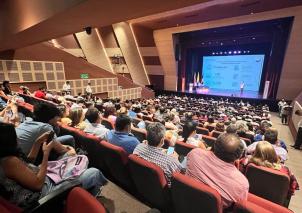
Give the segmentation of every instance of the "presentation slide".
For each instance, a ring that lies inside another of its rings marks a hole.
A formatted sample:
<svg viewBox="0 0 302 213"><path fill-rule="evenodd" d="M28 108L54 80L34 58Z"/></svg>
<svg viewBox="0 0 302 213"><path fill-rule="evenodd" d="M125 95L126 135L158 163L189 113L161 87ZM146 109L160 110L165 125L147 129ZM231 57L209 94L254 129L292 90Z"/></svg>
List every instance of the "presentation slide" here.
<svg viewBox="0 0 302 213"><path fill-rule="evenodd" d="M217 89L236 90L240 90L240 83L244 81L244 90L249 91L258 91L259 89L263 67L264 59L264 55L234 55L230 56L203 56L203 69L202 71L203 75L204 85L210 88Z"/></svg>

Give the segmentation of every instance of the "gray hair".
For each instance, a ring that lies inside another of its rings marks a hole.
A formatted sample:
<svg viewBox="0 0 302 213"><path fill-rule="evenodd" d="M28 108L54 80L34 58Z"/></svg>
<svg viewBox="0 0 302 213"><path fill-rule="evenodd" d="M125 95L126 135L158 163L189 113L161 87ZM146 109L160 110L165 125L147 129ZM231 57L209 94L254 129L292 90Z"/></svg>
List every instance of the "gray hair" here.
<svg viewBox="0 0 302 213"><path fill-rule="evenodd" d="M149 124L147 127L147 138L148 144L155 147L159 145L161 141L164 137L165 135L166 129L164 125L158 122L154 122L156 123Z"/></svg>

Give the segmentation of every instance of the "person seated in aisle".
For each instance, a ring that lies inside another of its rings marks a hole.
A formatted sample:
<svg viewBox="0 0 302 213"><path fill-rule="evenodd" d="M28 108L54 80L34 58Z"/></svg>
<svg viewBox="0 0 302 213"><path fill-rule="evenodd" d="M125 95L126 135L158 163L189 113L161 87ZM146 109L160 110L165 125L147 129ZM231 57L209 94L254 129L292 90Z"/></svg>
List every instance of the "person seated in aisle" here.
<svg viewBox="0 0 302 213"><path fill-rule="evenodd" d="M106 138L106 140L110 143L123 148L127 153L128 154L132 154L136 146L140 143L138 139L132 134L131 133L131 118L126 115L121 115L117 117L116 121L115 130L111 130L107 133Z"/></svg>
<svg viewBox="0 0 302 213"><path fill-rule="evenodd" d="M33 120L27 120L19 125L16 129L18 144L21 149L25 155L28 155L35 141L43 134L47 132L54 132L54 151L57 153L52 153L51 160L57 159L58 157L66 154L71 156L76 154L74 149L75 143L73 136L69 135L57 136L59 133L58 122L60 119L61 113L59 109L55 106L51 104L45 103L41 103L34 106Z"/></svg>
<svg viewBox="0 0 302 213"><path fill-rule="evenodd" d="M286 149L284 149L281 145L280 140L278 140L278 133L277 129L273 128L270 128L266 130L264 134L264 141L269 141L267 142L271 143L275 150L277 155L279 156L282 163L283 163L288 159L288 155ZM259 141L253 143L247 147L247 154L253 154Z"/></svg>
<svg viewBox="0 0 302 213"><path fill-rule="evenodd" d="M182 137L184 138L184 142L197 147L204 149L206 149L206 146L203 140L202 139L202 135L197 134L196 131L197 123L191 121L184 123Z"/></svg>
<svg viewBox="0 0 302 213"><path fill-rule="evenodd" d="M147 140L137 145L133 153L133 154L137 155L145 160L155 164L160 167L163 171L167 181L169 187L171 184L171 179L173 172L179 172L183 170L183 168L178 159L178 155L175 151L171 154L167 154L167 150L165 150L161 147L164 145L164 139L166 130L163 124L156 122L151 124L147 128Z"/></svg>
<svg viewBox="0 0 302 213"><path fill-rule="evenodd" d="M55 148L56 142L52 141L47 144L46 142L49 135L49 132L43 134L34 141L30 151L26 157L18 147L16 131L13 125L0 122L0 141L1 145L0 154L0 185L4 190L3 194L8 195L5 199L9 200L12 203L21 207L27 207L33 204L51 192L62 187L70 181L66 180L60 183L56 184L51 178L47 176L48 172L47 173L48 160L51 150ZM94 168L90 168L83 171L79 176L73 177L80 182L82 187L88 190L94 196L98 195L101 187L107 183L107 180L99 170ZM43 152L43 160L39 166L35 166L29 162L34 162L41 147Z"/></svg>
<svg viewBox="0 0 302 213"><path fill-rule="evenodd" d="M101 124L101 118L100 113L98 109L94 107L88 109L85 116L86 120L86 126L84 130L84 132L95 135L101 139L105 139L106 135L109 131L109 129L105 128L106 127Z"/></svg>
<svg viewBox="0 0 302 213"><path fill-rule="evenodd" d="M39 89L38 90L34 92L34 97L43 99L47 99L46 98L45 88L43 87L39 87Z"/></svg>
<svg viewBox="0 0 302 213"><path fill-rule="evenodd" d="M243 164L245 169L249 163L252 163L258 166L261 166L271 168L280 171L288 176L290 180L290 185L288 194L289 196L294 195L295 190L299 190L299 185L293 173L282 163L281 162L273 146L273 145L266 141L260 141L257 145L255 150L252 156L250 156L240 162L244 163Z"/></svg>
<svg viewBox="0 0 302 213"><path fill-rule="evenodd" d="M9 95L13 95L12 92L11 88L10 87L10 82L8 80L4 80L2 84L2 90L6 96Z"/></svg>
<svg viewBox="0 0 302 213"><path fill-rule="evenodd" d="M234 162L241 157L243 152L243 148L241 143L239 137L233 134L224 133L217 138L216 142L213 147L213 151L204 150L199 148L192 150L187 156L187 164L186 175L194 178L208 185L218 191L222 198L222 205L224 209L232 206L233 203L242 200L247 200L248 193L249 189L249 185L248 181L244 175L235 167Z"/></svg>

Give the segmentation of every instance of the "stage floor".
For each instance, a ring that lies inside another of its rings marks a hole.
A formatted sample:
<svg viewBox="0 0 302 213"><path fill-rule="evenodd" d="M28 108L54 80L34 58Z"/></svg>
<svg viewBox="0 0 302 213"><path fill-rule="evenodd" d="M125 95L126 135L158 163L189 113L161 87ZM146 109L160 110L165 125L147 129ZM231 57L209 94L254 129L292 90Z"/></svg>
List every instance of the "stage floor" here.
<svg viewBox="0 0 302 213"><path fill-rule="evenodd" d="M200 89L191 91L187 90L186 89L186 93L197 94L212 95L230 97L237 97L248 98L263 99L263 95L258 93L259 92L251 91L243 91L243 93L240 92L240 90L229 90L213 89L208 88L204 89Z"/></svg>

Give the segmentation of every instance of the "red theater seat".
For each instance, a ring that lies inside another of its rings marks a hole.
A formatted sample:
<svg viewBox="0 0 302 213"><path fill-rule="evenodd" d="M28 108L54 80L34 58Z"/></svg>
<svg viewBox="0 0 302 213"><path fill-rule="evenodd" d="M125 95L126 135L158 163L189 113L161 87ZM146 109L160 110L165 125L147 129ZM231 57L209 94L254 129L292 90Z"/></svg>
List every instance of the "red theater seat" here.
<svg viewBox="0 0 302 213"><path fill-rule="evenodd" d="M176 153L178 153L180 155L187 156L187 155L192 149L196 148L195 146L179 141L177 141L175 145L175 149Z"/></svg>
<svg viewBox="0 0 302 213"><path fill-rule="evenodd" d="M130 190L134 189L133 188L133 183L129 173L128 164L128 155L124 149L118 146L111 144L106 141L103 141L99 143L103 148L102 155L107 167L108 168L111 175L119 184L125 187Z"/></svg>
<svg viewBox="0 0 302 213"><path fill-rule="evenodd" d="M20 213L24 211L20 208L10 203L6 200L1 197L0 198L0 212L3 213Z"/></svg>
<svg viewBox="0 0 302 213"><path fill-rule="evenodd" d="M292 211L284 207L269 201L265 199L259 197L250 193L249 193L248 197L248 201L241 201L235 204L234 211L236 213L282 213L292 213Z"/></svg>
<svg viewBox="0 0 302 213"><path fill-rule="evenodd" d="M129 155L129 163L130 173L137 191L141 197L146 202L153 207L157 208L161 210L167 210L168 206L169 198L168 187L167 182L165 178L163 170L158 166L141 158L136 155L131 154L133 155Z"/></svg>
<svg viewBox="0 0 302 213"><path fill-rule="evenodd" d="M206 128L201 127L197 127L196 129L196 133L198 134L207 135L208 137L209 133L209 130Z"/></svg>
<svg viewBox="0 0 302 213"><path fill-rule="evenodd" d="M203 134L202 138L205 142L207 145L208 146L212 147L216 141L216 138L210 136L204 135Z"/></svg>
<svg viewBox="0 0 302 213"><path fill-rule="evenodd" d="M65 213L106 213L106 210L102 204L94 197L85 190L79 187L74 187L76 188L72 189L67 198Z"/></svg>
<svg viewBox="0 0 302 213"><path fill-rule="evenodd" d="M146 140L147 134L146 130L145 129L141 129L134 127L132 127L131 130L132 134L141 142L145 140Z"/></svg>
<svg viewBox="0 0 302 213"><path fill-rule="evenodd" d="M215 138L217 138L221 135L220 134L224 133L219 131L214 130L213 132L212 130L211 136Z"/></svg>
<svg viewBox="0 0 302 213"><path fill-rule="evenodd" d="M171 190L172 201L175 213L193 213L197 212L216 213L222 213L222 202L220 194L214 189L204 184L203 183L188 176L186 176L180 173L174 173L173 176Z"/></svg>
<svg viewBox="0 0 302 213"><path fill-rule="evenodd" d="M287 207L289 203L287 196L289 188L289 184L290 182L289 177L285 174L279 171L272 169L264 167L257 166L253 164L249 164L246 169L246 176L248 180L250 185L249 192L250 192L258 196L273 202Z"/></svg>

